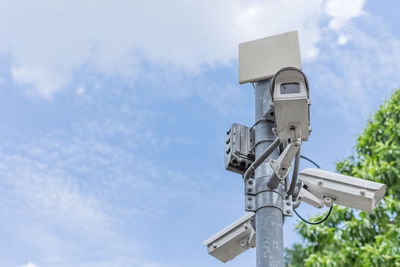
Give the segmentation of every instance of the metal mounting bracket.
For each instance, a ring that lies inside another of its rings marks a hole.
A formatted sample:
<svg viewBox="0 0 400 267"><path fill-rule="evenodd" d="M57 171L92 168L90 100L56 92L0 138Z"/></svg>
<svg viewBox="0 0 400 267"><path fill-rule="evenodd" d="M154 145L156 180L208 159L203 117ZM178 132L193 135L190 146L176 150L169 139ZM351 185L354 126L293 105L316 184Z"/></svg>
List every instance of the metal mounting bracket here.
<svg viewBox="0 0 400 267"><path fill-rule="evenodd" d="M299 150L300 149L301 141L298 139L288 144L277 160L272 160L270 161L270 165L279 180L284 180L285 178L289 173L291 169L291 163L296 154Z"/></svg>
<svg viewBox="0 0 400 267"><path fill-rule="evenodd" d="M292 202L288 199L284 199L285 189L283 185L278 187L272 191L268 187L255 184L255 180L252 178L247 180L245 184L245 210L254 212L261 208L266 207L275 207L281 210L285 216L292 216L293 212L293 207ZM262 190L263 187L266 190Z"/></svg>
<svg viewBox="0 0 400 267"><path fill-rule="evenodd" d="M315 196L310 192L306 189L302 187L299 192L297 199L299 201L303 201L317 208L322 208L324 205L324 201Z"/></svg>
<svg viewBox="0 0 400 267"><path fill-rule="evenodd" d="M270 107L265 113L263 116L266 120L271 122L275 122L275 114L273 104L271 101L269 107Z"/></svg>
<svg viewBox="0 0 400 267"><path fill-rule="evenodd" d="M255 180L254 178L250 178L246 181L245 182L245 210L248 211L255 211L256 209L255 199L256 193Z"/></svg>
<svg viewBox="0 0 400 267"><path fill-rule="evenodd" d="M283 211L284 216L293 216L293 206L292 201L290 201L289 199L284 201L284 213Z"/></svg>

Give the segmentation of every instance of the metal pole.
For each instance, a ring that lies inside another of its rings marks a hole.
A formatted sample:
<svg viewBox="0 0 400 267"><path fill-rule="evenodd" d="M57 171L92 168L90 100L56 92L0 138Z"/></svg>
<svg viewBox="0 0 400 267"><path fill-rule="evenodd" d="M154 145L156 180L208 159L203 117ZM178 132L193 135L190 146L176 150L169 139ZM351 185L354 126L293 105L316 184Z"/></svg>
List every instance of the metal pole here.
<svg viewBox="0 0 400 267"><path fill-rule="evenodd" d="M256 267L284 267L283 254L283 216L282 207L279 207L283 201L281 187L284 185L280 185L275 189L270 189L267 184L269 180L273 177L274 173L269 164L269 159L275 159L279 157L279 153L277 149L255 170L256 192L256 197L259 203L267 203L260 206L256 212L256 230L257 234L256 241ZM255 121L258 122L269 109L269 104L271 100L271 96L269 90L271 79L255 83ZM272 130L274 123L270 121L262 121L257 123L255 127L255 142L262 140L267 140L269 141L259 143L255 149L256 160L266 150L276 137ZM277 203L275 205L270 203Z"/></svg>

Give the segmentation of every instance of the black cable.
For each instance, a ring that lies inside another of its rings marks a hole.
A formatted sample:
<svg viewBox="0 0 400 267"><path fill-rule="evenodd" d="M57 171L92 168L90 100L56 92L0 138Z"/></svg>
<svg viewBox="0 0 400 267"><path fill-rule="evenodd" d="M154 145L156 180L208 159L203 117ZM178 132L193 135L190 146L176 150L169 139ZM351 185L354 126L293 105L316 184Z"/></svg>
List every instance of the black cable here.
<svg viewBox="0 0 400 267"><path fill-rule="evenodd" d="M301 216L299 215L295 209L293 210L296 215L303 221L308 224L315 225L317 225L323 223L329 216L333 208L333 203L329 210L326 216L321 220L317 222L311 222L305 219ZM310 159L302 155L300 157L308 161L313 164L318 168L320 168L320 166L316 163Z"/></svg>
<svg viewBox="0 0 400 267"><path fill-rule="evenodd" d="M304 159L315 165L318 169L319 168L321 167L316 163L310 159L305 156L301 155L300 157L303 159Z"/></svg>
<svg viewBox="0 0 400 267"><path fill-rule="evenodd" d="M263 117L262 118L258 120L251 126L250 131L252 131L257 124L263 121L268 121L268 119Z"/></svg>
<svg viewBox="0 0 400 267"><path fill-rule="evenodd" d="M329 216L333 208L333 203L329 210L327 214L321 221L315 222L311 222L305 219L299 215L295 209L293 210L296 215L303 221L308 224L315 225L323 223Z"/></svg>
<svg viewBox="0 0 400 267"><path fill-rule="evenodd" d="M245 172L243 176L243 179L246 181L252 175L254 171L274 150L278 147L280 143L279 138L276 138L269 146L263 154L251 164Z"/></svg>

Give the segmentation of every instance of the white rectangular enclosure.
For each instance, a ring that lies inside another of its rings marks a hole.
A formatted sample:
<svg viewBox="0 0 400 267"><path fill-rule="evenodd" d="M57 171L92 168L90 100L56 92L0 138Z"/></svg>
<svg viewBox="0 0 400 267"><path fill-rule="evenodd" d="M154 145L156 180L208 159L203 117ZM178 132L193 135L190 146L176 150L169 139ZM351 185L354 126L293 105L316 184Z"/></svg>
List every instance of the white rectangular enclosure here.
<svg viewBox="0 0 400 267"><path fill-rule="evenodd" d="M255 216L255 212L250 212L219 232L203 242L203 245L207 246L209 254L215 257L224 263L234 258L238 255L252 247L256 246L255 230L250 222Z"/></svg>
<svg viewBox="0 0 400 267"><path fill-rule="evenodd" d="M264 80L272 77L279 69L286 67L295 67L302 70L302 66L300 53L298 33L297 31L290 32L239 44L239 83L241 84L249 82L254 82Z"/></svg>
<svg viewBox="0 0 400 267"><path fill-rule="evenodd" d="M299 178L303 183L304 188L318 199L322 200L328 197L333 200L333 203L347 207L359 209L370 213L379 203L385 194L387 186L384 184L339 174L318 169L307 168L299 173ZM302 199L306 202L306 199ZM314 203L308 203L312 205Z"/></svg>

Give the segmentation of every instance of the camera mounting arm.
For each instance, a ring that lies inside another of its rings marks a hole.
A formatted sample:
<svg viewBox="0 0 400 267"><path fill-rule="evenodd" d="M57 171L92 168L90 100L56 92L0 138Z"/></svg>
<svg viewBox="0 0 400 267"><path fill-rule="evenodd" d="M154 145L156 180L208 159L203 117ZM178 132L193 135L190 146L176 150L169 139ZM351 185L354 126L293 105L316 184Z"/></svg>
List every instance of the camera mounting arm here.
<svg viewBox="0 0 400 267"><path fill-rule="evenodd" d="M274 178L270 180L268 186L272 188L276 188L280 182L286 178L292 168L291 163L294 158L299 150L301 145L301 139L297 139L289 143L281 154L277 160L272 160L270 161L270 165L273 170L275 174Z"/></svg>
<svg viewBox="0 0 400 267"><path fill-rule="evenodd" d="M324 204L324 201L311 193L306 189L306 185L305 187L303 187L303 183L299 183L298 186L300 187L298 192L296 205L295 203L293 208L297 208L300 204L302 202L308 203L309 204L317 208L322 208Z"/></svg>

